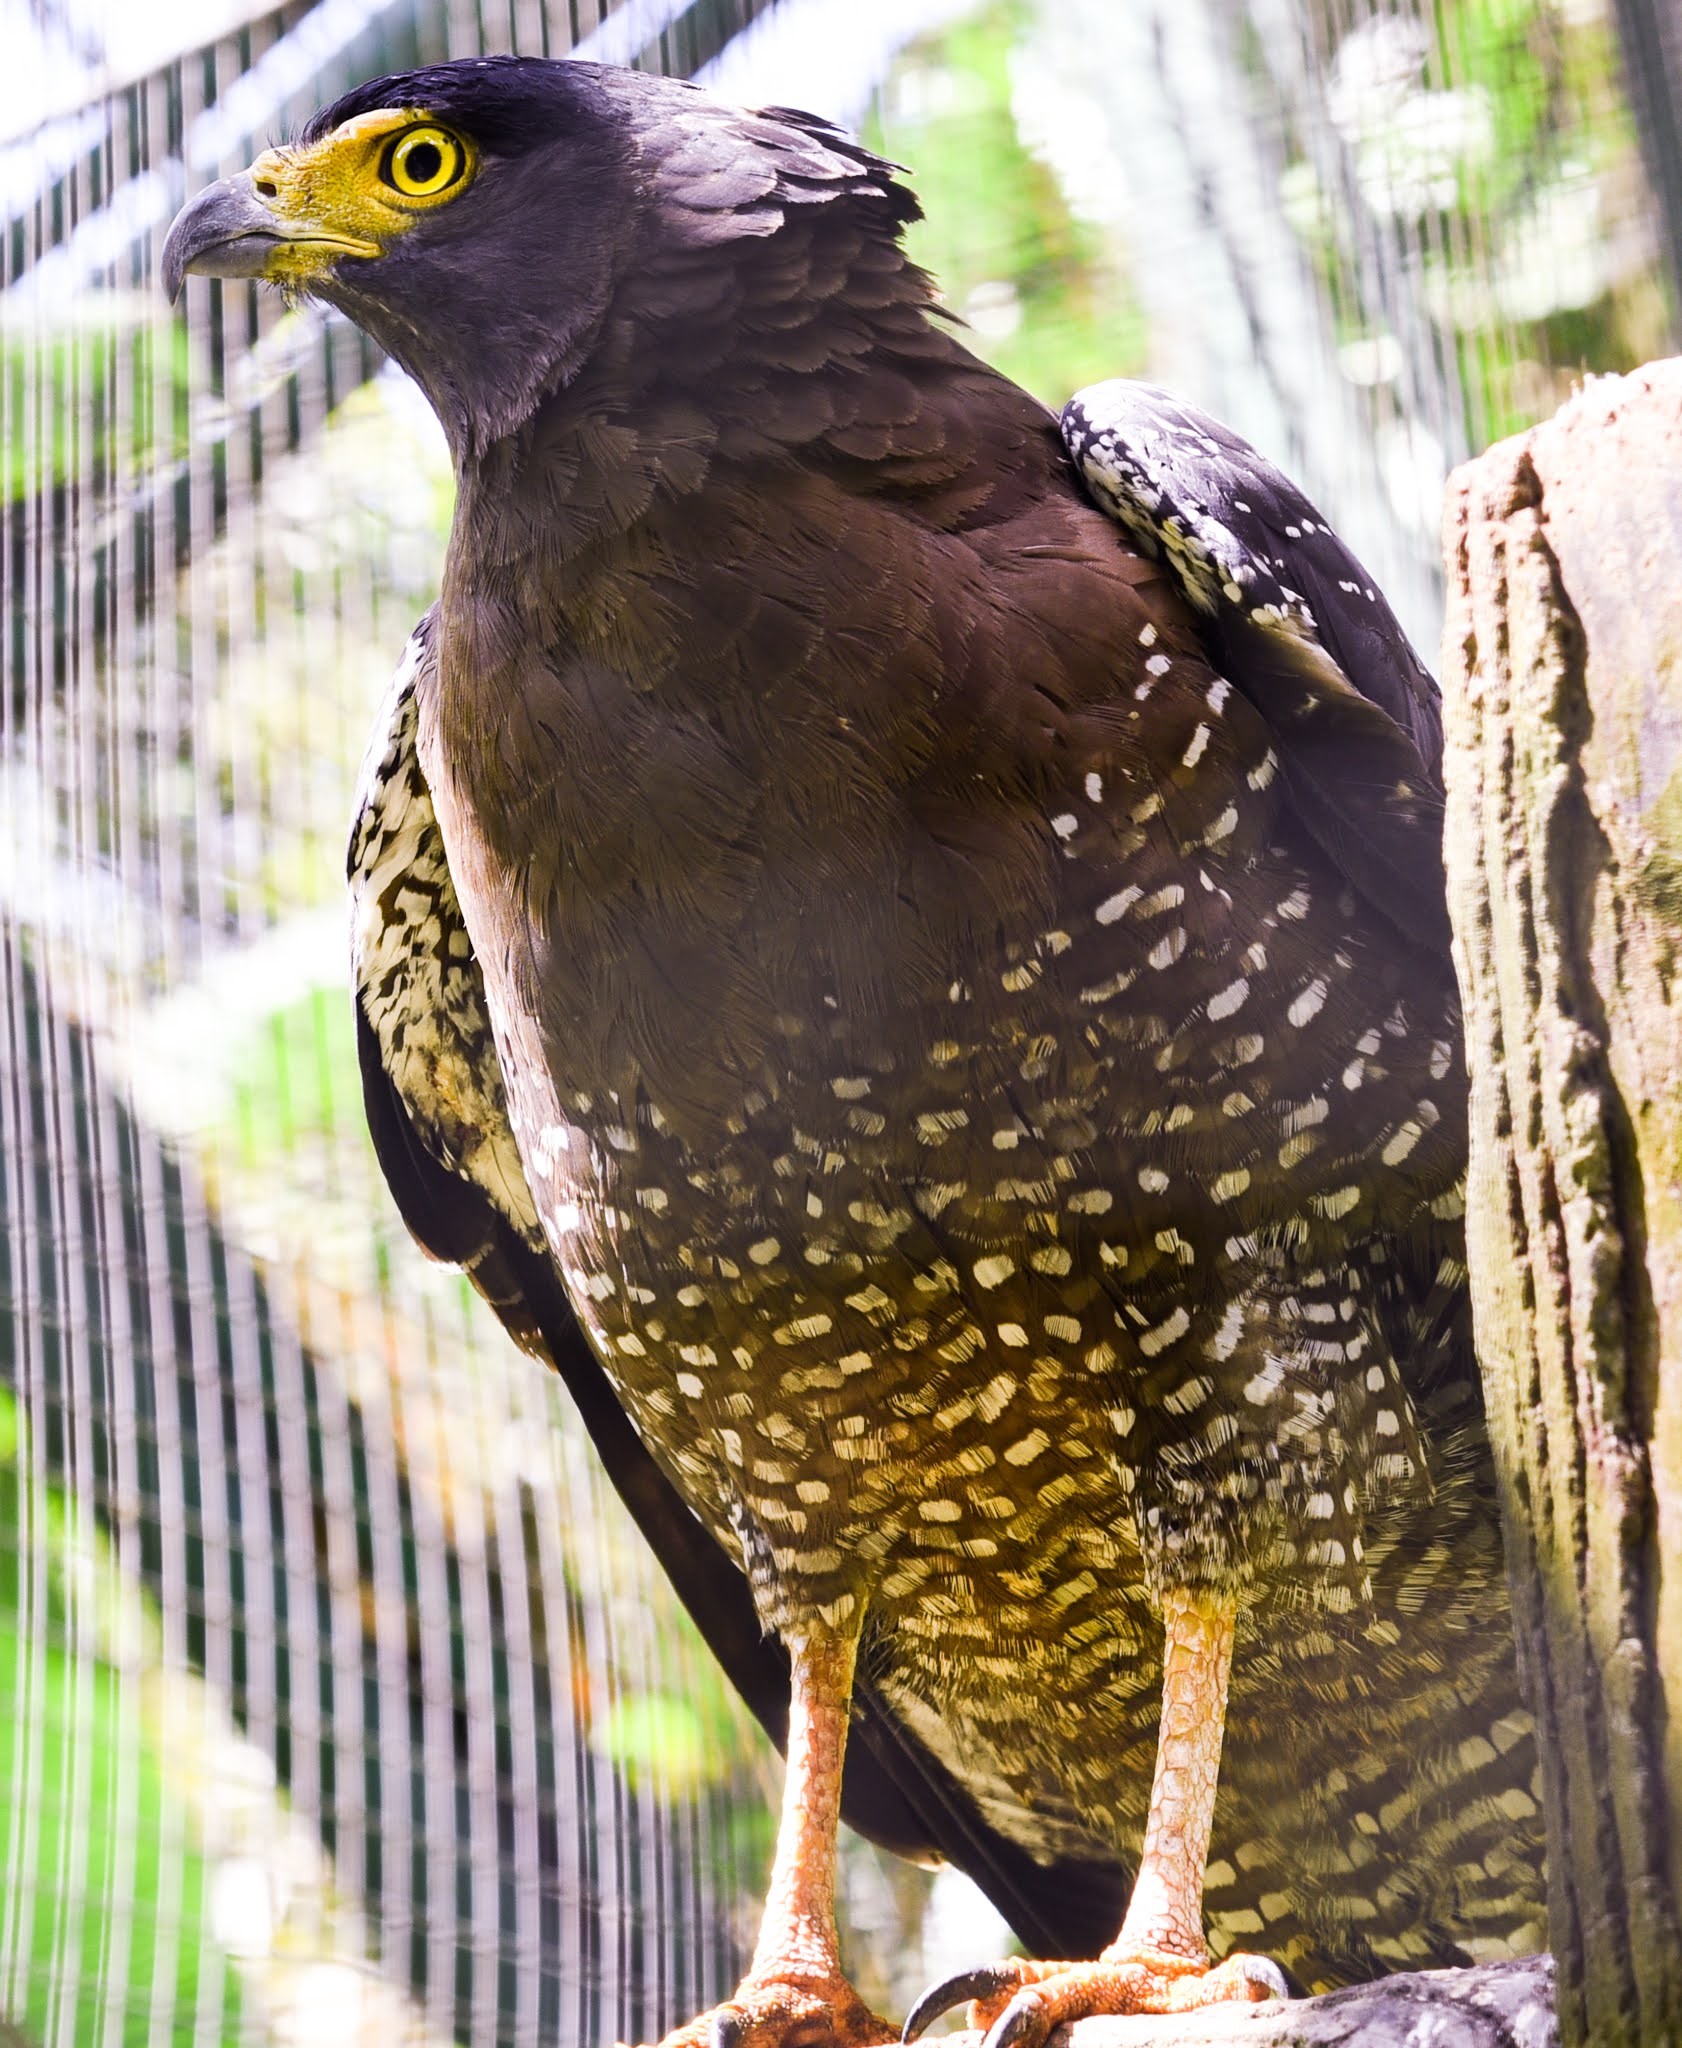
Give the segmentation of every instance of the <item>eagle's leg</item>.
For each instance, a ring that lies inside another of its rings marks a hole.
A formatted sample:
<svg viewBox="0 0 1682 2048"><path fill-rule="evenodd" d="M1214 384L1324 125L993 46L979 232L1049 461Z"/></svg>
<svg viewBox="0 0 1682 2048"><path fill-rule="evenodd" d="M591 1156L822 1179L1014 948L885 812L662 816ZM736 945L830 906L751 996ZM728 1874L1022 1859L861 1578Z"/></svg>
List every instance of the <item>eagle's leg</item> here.
<svg viewBox="0 0 1682 2048"><path fill-rule="evenodd" d="M841 1973L834 1913L835 1860L842 1771L858 1637L816 1623L790 1641L792 1673L785 1787L773 1867L759 1935L749 1971L731 1999L668 2035L661 2048L862 2048L893 2041L895 2031L867 2007Z"/></svg>
<svg viewBox="0 0 1682 2048"><path fill-rule="evenodd" d="M1236 1614L1236 1602L1199 1588L1168 1588L1161 1600L1165 1637L1163 1690L1158 1749L1141 1862L1118 1938L1093 1962L1016 1959L964 1974L927 1992L906 2023L906 2041L961 1998L972 1999L972 2024L989 2029L986 2048L1037 2048L1057 2024L1096 2014L1159 2013L1227 2000L1258 2000L1287 1993L1283 1974L1266 1958L1236 1953L1212 1969L1202 1926L1202 1890L1216 1796Z"/></svg>

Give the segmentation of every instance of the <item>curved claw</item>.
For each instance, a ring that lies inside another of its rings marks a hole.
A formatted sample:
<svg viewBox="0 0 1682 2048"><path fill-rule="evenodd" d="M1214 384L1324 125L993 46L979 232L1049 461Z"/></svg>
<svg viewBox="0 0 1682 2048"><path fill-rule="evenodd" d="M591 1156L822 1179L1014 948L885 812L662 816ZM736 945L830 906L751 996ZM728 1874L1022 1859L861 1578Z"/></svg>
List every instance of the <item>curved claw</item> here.
<svg viewBox="0 0 1682 2048"><path fill-rule="evenodd" d="M1276 1962L1266 1956L1246 1954L1240 1958L1235 1958L1241 1975L1249 1982L1263 1987L1266 1995L1282 2000L1289 2000L1292 1994L1284 1972Z"/></svg>
<svg viewBox="0 0 1682 2048"><path fill-rule="evenodd" d="M932 2021L961 2003L994 1996L1020 1982L1020 1974L1010 1963L992 1963L957 1973L927 1990L918 2001L906 2019L901 2038L902 2048L915 2041Z"/></svg>
<svg viewBox="0 0 1682 2048"><path fill-rule="evenodd" d="M708 2029L708 2048L736 2048L748 2029L748 2016L743 2011L722 2007L712 2013Z"/></svg>
<svg viewBox="0 0 1682 2048"><path fill-rule="evenodd" d="M1031 2044L1043 2038L1046 2031L1041 2000L1030 1986L1018 1991L987 2033L981 2048L1016 2048L1016 2044L1026 2041Z"/></svg>

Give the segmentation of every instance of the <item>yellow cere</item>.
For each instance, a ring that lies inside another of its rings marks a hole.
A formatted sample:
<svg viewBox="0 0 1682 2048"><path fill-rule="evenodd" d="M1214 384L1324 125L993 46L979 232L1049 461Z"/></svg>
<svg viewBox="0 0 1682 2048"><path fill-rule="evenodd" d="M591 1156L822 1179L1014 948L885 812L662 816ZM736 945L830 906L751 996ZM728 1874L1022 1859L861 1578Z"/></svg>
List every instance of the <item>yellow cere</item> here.
<svg viewBox="0 0 1682 2048"><path fill-rule="evenodd" d="M302 283L345 256L375 258L421 214L460 195L479 168L477 151L469 140L415 109L380 109L356 116L313 145L267 149L249 168L251 184L287 237L268 259L265 275L278 282Z"/></svg>

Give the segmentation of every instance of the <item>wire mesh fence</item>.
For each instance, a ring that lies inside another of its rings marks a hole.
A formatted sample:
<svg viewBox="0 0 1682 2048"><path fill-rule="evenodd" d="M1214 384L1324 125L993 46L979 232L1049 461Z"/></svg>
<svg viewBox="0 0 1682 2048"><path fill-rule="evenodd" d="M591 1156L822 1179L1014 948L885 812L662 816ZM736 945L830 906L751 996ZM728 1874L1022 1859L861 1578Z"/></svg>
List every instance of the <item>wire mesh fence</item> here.
<svg viewBox="0 0 1682 2048"><path fill-rule="evenodd" d="M589 2043L648 2038L734 1981L769 1846L769 1758L654 1575L557 1392L402 1234L366 1144L343 976L342 839L367 718L414 619L432 599L451 500L448 461L425 405L341 320L230 284L163 305L154 262L172 211L358 77L489 48L592 55L710 76L722 91L866 119L932 199L925 245L982 346L1037 385L1149 371L1222 412L1298 473L1390 586L1422 643L1435 637L1435 500L1447 461L1551 408L1572 374L1659 353L1674 337L1663 233L1622 91L1612 20L1591 0L1453 0L1417 13L1351 0L1059 0L1003 5L633 0L601 17L589 1L303 0L271 11L224 5L190 51L149 17L99 40L73 10L33 16L40 60L1 144L4 688L0 735L0 2014L26 2043ZM928 1895L857 1860L850 1911L915 1973Z"/></svg>
<svg viewBox="0 0 1682 2048"><path fill-rule="evenodd" d="M350 329L242 290L200 294L172 318L151 265L174 205L355 77L545 29L424 9L333 5L272 11L12 146L6 305L5 797L0 1342L7 1551L0 1573L5 1889L0 1909L0 2010L38 2041L473 2041L643 2038L731 1978L758 1859L764 1759L685 1634L551 1388L470 1310L459 1278L424 1267L390 1214L365 1142L342 976L341 844L368 705L435 579L449 475L428 427ZM690 62L740 16L707 7L626 24L611 54ZM595 23L548 22L561 48Z"/></svg>

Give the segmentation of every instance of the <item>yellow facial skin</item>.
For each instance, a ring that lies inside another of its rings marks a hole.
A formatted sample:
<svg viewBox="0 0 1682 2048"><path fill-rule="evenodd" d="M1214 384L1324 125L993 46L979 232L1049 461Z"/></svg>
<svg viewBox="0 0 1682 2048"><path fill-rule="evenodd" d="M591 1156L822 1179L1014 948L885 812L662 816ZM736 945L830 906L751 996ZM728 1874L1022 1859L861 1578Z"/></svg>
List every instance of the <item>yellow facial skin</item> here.
<svg viewBox="0 0 1682 2048"><path fill-rule="evenodd" d="M268 149L252 163L247 176L284 238L269 255L262 274L273 282L300 288L344 257L375 258L421 215L455 199L470 185L480 163L472 141L415 109L381 109L352 118L313 146Z"/></svg>

